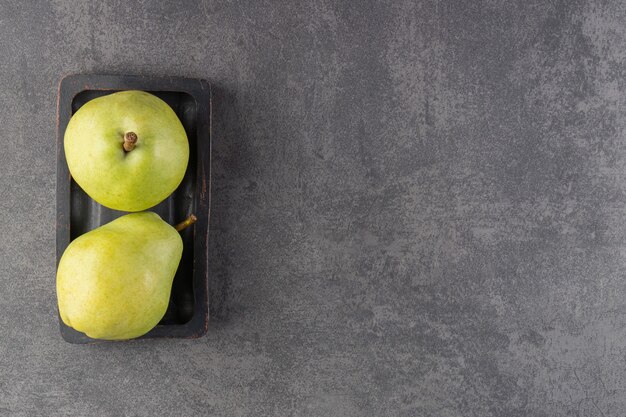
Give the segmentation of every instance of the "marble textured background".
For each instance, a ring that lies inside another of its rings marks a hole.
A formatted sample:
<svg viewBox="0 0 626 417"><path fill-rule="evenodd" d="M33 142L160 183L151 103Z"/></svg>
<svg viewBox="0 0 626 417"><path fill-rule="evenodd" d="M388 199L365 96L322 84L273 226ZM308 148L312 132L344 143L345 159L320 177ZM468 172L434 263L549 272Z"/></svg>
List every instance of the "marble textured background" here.
<svg viewBox="0 0 626 417"><path fill-rule="evenodd" d="M615 416L626 415L626 151L625 141L626 3L619 0L335 1L190 1L181 6L168 1L0 2L0 249L0 416L51 416ZM188 76L209 79L215 87L211 264L211 322L208 336L199 340L158 340L85 347L65 344L58 334L55 301L55 118L57 83L64 74L85 72Z"/></svg>

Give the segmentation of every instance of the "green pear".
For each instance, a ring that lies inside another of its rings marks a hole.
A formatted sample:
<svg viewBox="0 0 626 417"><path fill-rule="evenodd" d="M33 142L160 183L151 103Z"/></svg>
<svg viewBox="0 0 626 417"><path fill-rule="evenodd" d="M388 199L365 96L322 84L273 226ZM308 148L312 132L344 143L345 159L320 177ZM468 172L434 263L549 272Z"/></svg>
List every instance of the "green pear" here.
<svg viewBox="0 0 626 417"><path fill-rule="evenodd" d="M157 214L150 212L139 212L125 215L111 222L78 237L69 244L61 258L57 272L57 294L60 317L65 324L95 339L118 340L135 338L147 333L162 319L168 306L172 283L182 255L183 243L178 231L190 224L196 219L193 215L175 228L163 221Z"/></svg>
<svg viewBox="0 0 626 417"><path fill-rule="evenodd" d="M99 203L112 209L131 212L145 210L161 202L175 190L182 181L189 160L189 144L184 127L170 106L154 95L141 91L122 91L90 100L75 113L70 120L64 136L64 150L69 169L73 178L87 194Z"/></svg>

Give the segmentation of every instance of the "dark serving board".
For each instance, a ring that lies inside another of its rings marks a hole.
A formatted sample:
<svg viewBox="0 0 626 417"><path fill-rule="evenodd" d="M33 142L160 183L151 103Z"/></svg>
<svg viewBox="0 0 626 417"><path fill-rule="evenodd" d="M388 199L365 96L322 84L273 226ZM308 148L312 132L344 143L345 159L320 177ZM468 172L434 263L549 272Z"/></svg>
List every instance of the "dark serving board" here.
<svg viewBox="0 0 626 417"><path fill-rule="evenodd" d="M71 75L62 79L59 86L57 109L57 238L56 243L57 265L65 249L73 239L127 213L109 209L95 202L72 180L65 158L63 143L66 128L72 114L91 99L123 90L141 90L149 92L159 97L169 104L179 117L187 133L190 147L190 157L185 177L176 191L164 201L151 209L172 225L184 220L192 212L198 219L193 226L181 231L184 247L182 258L174 280L168 310L159 324L142 338L170 337L175 338L195 338L205 334L208 326L208 232L210 201L211 107L211 86L204 80L183 78L134 76L124 75ZM99 342L65 325L59 318L61 335L67 342L80 344Z"/></svg>

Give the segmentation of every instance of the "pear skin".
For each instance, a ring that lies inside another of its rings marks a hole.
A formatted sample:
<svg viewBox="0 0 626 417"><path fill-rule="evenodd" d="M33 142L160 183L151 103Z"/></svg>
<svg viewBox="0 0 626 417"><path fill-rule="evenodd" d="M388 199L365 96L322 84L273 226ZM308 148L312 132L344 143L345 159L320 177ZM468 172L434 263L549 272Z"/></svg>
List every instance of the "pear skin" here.
<svg viewBox="0 0 626 417"><path fill-rule="evenodd" d="M145 210L158 204L170 195L180 184L186 171L189 157L189 143L184 127L171 107L158 97L142 91L128 90L96 98L83 105L70 119L64 137L64 151L71 176L85 192L98 203L115 210L134 212Z"/></svg>
<svg viewBox="0 0 626 417"><path fill-rule="evenodd" d="M57 295L60 316L64 323L94 339L115 340L131 339L143 335L157 325L164 315L168 306L173 280L181 258L183 247L182 239L176 229L151 212L141 212L128 214L76 238L67 248L61 258L57 272Z"/></svg>

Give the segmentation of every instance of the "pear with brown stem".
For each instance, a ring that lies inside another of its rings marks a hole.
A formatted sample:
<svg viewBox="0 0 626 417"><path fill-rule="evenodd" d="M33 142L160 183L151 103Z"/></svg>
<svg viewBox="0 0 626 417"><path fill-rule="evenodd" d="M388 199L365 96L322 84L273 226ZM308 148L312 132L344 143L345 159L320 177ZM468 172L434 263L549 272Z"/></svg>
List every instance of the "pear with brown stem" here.
<svg viewBox="0 0 626 417"><path fill-rule="evenodd" d="M192 215L175 227L163 221L157 214L150 212L139 212L125 215L77 238L67 247L59 263L57 274L57 294L60 317L65 324L95 339L118 340L136 338L148 332L160 322L168 307L173 280L182 255L183 244L179 231L191 225L197 219Z"/></svg>

